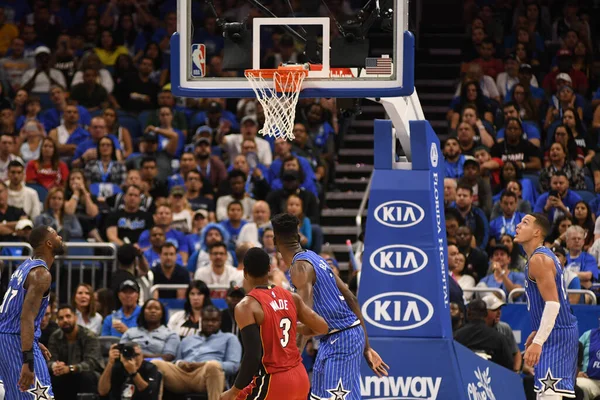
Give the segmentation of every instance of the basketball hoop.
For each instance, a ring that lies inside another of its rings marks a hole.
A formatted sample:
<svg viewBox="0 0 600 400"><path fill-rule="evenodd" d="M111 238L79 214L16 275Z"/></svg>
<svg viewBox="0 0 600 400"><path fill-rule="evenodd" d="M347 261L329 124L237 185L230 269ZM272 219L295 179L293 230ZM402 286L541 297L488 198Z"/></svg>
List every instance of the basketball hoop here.
<svg viewBox="0 0 600 400"><path fill-rule="evenodd" d="M263 135L290 140L294 140L293 130L297 103L304 79L308 74L309 64L302 65L289 65L281 66L276 69L251 69L245 71L245 75L255 93L258 100L263 107L265 118L264 127L258 132Z"/></svg>

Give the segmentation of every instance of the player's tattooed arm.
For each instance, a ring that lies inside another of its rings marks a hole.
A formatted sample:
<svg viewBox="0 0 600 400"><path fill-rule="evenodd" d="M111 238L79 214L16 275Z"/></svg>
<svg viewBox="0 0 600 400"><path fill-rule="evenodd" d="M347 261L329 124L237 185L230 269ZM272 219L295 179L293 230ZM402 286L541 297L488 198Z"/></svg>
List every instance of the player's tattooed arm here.
<svg viewBox="0 0 600 400"><path fill-rule="evenodd" d="M27 291L24 298L23 307L20 320L21 326L21 341L22 351L27 351L32 350L34 338L34 321L39 311L44 294L49 290L51 283L51 274L47 269L39 267L32 270L29 273L24 286Z"/></svg>
<svg viewBox="0 0 600 400"><path fill-rule="evenodd" d="M357 298L349 289L347 285L337 276L334 275L336 280L336 283L346 302L350 308L359 320L365 336L365 341L364 356L370 368L380 377L383 375L387 376L389 367L382 359L376 351L370 347L367 331Z"/></svg>
<svg viewBox="0 0 600 400"><path fill-rule="evenodd" d="M292 283L296 288L297 293L308 307L311 309L313 308L313 286L315 279L315 273L311 263L303 260L298 260L291 267L290 272ZM300 352L302 353L310 337L302 334L298 331L296 340L297 346Z"/></svg>
<svg viewBox="0 0 600 400"><path fill-rule="evenodd" d="M317 314L304 303L301 297L298 294L294 293L292 295L296 306L298 319L302 324L298 325L298 333L307 336L321 335L325 334L329 331L329 327L323 318Z"/></svg>

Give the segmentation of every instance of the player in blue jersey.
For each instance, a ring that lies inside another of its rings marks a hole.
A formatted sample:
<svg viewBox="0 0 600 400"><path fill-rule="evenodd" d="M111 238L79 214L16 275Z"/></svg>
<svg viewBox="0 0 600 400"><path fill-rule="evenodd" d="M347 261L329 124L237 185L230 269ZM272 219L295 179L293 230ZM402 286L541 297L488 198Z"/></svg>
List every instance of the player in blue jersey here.
<svg viewBox="0 0 600 400"><path fill-rule="evenodd" d="M575 398L574 386L577 372L578 336L577 321L571 310L563 277L563 270L559 261L551 250L544 246L544 238L549 234L551 226L547 218L542 214L534 213L526 215L516 227L515 242L521 244L528 257L525 286L528 310L531 317L533 331L526 341L524 361L535 369L535 388L538 400L559 400L564 397Z"/></svg>
<svg viewBox="0 0 600 400"><path fill-rule="evenodd" d="M387 375L388 366L383 361L377 352L370 347L365 326L357 299L339 277L334 274L326 261L314 252L301 248L298 230L299 220L291 214L279 214L271 220L275 236L275 242L277 249L281 254L286 265L290 265L291 284L307 305L324 318L329 327L329 332L320 338L320 344L313 370L313 378L310 400L361 400L360 383L360 367L363 354L369 365L378 376ZM302 353L307 338L299 338L299 348Z"/></svg>
<svg viewBox="0 0 600 400"><path fill-rule="evenodd" d="M6 293L0 307L0 381L4 382L7 400L29 400L54 399L46 360L51 359L48 350L38 342L41 332L40 324L49 302L49 291L52 279L49 269L53 263L55 256L65 254L65 248L61 237L51 227L39 226L32 230L29 241L33 249L33 256L21 264L11 276Z"/></svg>

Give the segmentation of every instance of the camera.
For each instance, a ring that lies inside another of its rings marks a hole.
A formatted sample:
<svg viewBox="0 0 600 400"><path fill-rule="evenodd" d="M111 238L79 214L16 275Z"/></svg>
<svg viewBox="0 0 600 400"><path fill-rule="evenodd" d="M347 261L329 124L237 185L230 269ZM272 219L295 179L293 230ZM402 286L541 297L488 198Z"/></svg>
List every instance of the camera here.
<svg viewBox="0 0 600 400"><path fill-rule="evenodd" d="M134 358L136 354L135 353L134 346L130 344L125 343L117 344L117 348L121 354L125 359L132 359Z"/></svg>

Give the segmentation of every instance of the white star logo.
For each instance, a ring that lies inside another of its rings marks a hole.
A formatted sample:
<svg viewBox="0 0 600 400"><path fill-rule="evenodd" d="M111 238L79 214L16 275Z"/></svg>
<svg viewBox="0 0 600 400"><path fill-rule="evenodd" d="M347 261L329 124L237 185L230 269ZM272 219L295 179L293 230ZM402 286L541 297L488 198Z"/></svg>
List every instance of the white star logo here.
<svg viewBox="0 0 600 400"><path fill-rule="evenodd" d="M349 390L345 390L343 387L341 379L340 379L336 388L327 390L330 394L334 396L332 400L345 400L347 396L351 391Z"/></svg>
<svg viewBox="0 0 600 400"><path fill-rule="evenodd" d="M50 386L46 386L42 385L36 377L34 387L26 391L29 393L33 395L35 400L51 400L53 399L48 392L50 388Z"/></svg>
<svg viewBox="0 0 600 400"><path fill-rule="evenodd" d="M539 381L543 386L543 387L540 392L544 393L549 390L551 390L557 393L556 384L562 380L562 378L554 378L551 373L550 369L548 369L548 370L545 377L544 378L540 378Z"/></svg>

